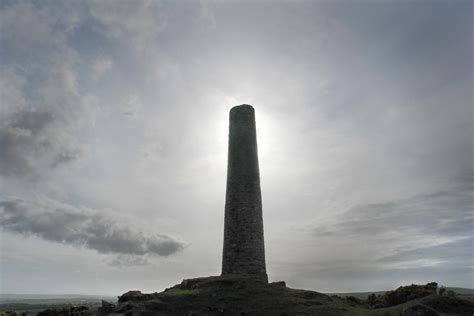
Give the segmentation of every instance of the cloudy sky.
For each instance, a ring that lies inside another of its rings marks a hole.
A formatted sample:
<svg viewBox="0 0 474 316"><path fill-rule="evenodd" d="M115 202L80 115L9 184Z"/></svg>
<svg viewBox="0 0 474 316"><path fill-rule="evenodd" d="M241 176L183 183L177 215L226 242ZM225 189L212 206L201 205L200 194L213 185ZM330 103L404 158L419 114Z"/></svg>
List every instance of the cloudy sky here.
<svg viewBox="0 0 474 316"><path fill-rule="evenodd" d="M220 274L226 175L228 112L232 106L247 102L256 108L268 274L271 281L285 280L289 286L326 292L384 290L406 284L436 281L444 285L474 288L473 48L473 1L374 1L370 0L306 1L74 1L4 1L0 3L0 293L81 293L118 295L128 290L159 291L186 278Z"/></svg>

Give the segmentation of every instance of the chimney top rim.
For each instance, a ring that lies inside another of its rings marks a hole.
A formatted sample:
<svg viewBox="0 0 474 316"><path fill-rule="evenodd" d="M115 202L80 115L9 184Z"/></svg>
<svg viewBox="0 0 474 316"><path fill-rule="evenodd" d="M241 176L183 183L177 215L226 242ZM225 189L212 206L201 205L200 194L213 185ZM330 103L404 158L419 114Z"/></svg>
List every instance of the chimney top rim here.
<svg viewBox="0 0 474 316"><path fill-rule="evenodd" d="M248 104L242 104L240 105L239 105L232 107L230 111L233 112L239 110L239 111L246 110L254 111L254 107Z"/></svg>

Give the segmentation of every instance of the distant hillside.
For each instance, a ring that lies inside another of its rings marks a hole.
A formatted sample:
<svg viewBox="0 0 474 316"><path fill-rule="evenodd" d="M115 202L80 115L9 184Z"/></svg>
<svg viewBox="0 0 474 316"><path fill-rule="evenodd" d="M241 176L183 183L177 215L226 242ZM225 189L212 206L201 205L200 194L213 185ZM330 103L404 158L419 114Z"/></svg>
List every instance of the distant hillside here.
<svg viewBox="0 0 474 316"><path fill-rule="evenodd" d="M327 293L325 294L332 295L337 295L343 297L353 296L360 299L367 299L368 295L375 293L376 295L380 295L384 294L389 291L376 291L374 292L363 292L343 293ZM445 287L447 291L451 290L457 293L457 294L466 295L474 295L474 289L461 288L455 287Z"/></svg>
<svg viewBox="0 0 474 316"><path fill-rule="evenodd" d="M41 311L52 308L58 309L63 308L67 308L72 305L86 306L90 310L96 310L101 304L102 300L113 302L117 302L117 297L107 296L70 294L62 295L52 295L30 294L0 294L0 314L4 311L16 311L24 315L29 316L35 315Z"/></svg>
<svg viewBox="0 0 474 316"><path fill-rule="evenodd" d="M347 297L352 296L361 299L367 299L368 295L375 293L377 295L381 295L386 293L388 291L377 291L373 292L361 292L343 293L324 293L331 296L334 295L335 295L343 297Z"/></svg>
<svg viewBox="0 0 474 316"><path fill-rule="evenodd" d="M99 304L102 300L113 301L118 301L116 296L84 295L76 294L65 294L61 295L47 294L0 294L0 304L78 304L99 302Z"/></svg>
<svg viewBox="0 0 474 316"><path fill-rule="evenodd" d="M446 287L446 288L448 291L451 290L457 293L457 294L466 295L474 295L474 289L463 288L453 287Z"/></svg>
<svg viewBox="0 0 474 316"><path fill-rule="evenodd" d="M394 290L386 292L380 295L371 295L369 299L361 300L355 297L331 296L313 291L287 288L285 282L268 283L245 275L226 275L182 280L184 281L162 292L148 294L137 291L130 291L119 297L118 304L105 304L97 310L104 315L149 315L178 316L194 315L198 316L219 315L283 315L370 316L430 315L474 315L474 295L437 295L437 282L431 282L424 285L415 285L401 286ZM57 315L49 313L48 316Z"/></svg>
<svg viewBox="0 0 474 316"><path fill-rule="evenodd" d="M87 315L91 314L112 315L128 313L152 315L156 314L173 316L180 315L219 315L223 312L231 314L252 313L260 315L318 315L339 316L343 315L386 316L398 316L406 312L408 316L423 313L423 315L474 315L474 289L447 287L447 291L452 290L458 295L437 295L437 282L432 282L425 285L414 285L402 286L390 291L343 293L328 295L312 291L287 288L285 282L266 283L243 276L217 276L186 280L160 293L145 294L138 291L130 291L122 295L117 302L117 297L90 295L0 295L0 314L4 311L15 311L27 316L40 315L76 315L74 311L78 308Z"/></svg>

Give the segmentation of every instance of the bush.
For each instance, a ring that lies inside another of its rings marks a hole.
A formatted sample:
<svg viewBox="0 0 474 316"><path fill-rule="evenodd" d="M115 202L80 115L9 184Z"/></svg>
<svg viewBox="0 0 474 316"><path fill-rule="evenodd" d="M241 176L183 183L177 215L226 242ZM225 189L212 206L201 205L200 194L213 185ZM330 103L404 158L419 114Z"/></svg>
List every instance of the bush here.
<svg viewBox="0 0 474 316"><path fill-rule="evenodd" d="M443 286L442 285L439 289L439 295L441 296L446 292L446 288Z"/></svg>
<svg viewBox="0 0 474 316"><path fill-rule="evenodd" d="M393 291L389 291L382 295L378 295L372 294L368 296L367 303L374 308L380 308L398 305L414 299L420 298L431 295L436 294L437 290L437 282L432 282L425 285L417 285L413 284L408 286L402 286Z"/></svg>

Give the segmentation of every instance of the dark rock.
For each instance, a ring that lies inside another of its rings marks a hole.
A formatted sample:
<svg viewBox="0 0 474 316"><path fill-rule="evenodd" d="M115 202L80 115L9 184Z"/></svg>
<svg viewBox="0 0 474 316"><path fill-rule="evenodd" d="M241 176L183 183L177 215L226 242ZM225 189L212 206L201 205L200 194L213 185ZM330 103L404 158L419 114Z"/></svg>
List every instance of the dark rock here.
<svg viewBox="0 0 474 316"><path fill-rule="evenodd" d="M280 281L276 282L273 282L269 284L270 286L279 287L286 287L286 285L285 281Z"/></svg>
<svg viewBox="0 0 474 316"><path fill-rule="evenodd" d="M136 291L128 292L119 298L119 303L113 312L134 315L257 315L312 315L320 313L326 315L339 315L341 309L330 306L332 299L327 295L311 291L288 289L283 282L267 283L248 275L224 275L226 276L191 279L185 280L179 284L167 289L161 293L145 294Z"/></svg>
<svg viewBox="0 0 474 316"><path fill-rule="evenodd" d="M119 298L118 302L121 303L129 301L136 301L143 300L147 297L145 295L140 292L142 291L128 291L128 292L119 297Z"/></svg>
<svg viewBox="0 0 474 316"><path fill-rule="evenodd" d="M115 306L115 305L104 300L103 299L101 303L103 309L104 308L114 308Z"/></svg>
<svg viewBox="0 0 474 316"><path fill-rule="evenodd" d="M104 300L102 300L101 305L102 306L98 308L97 313L98 316L106 315L110 313L114 310L116 306L115 305Z"/></svg>

